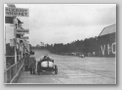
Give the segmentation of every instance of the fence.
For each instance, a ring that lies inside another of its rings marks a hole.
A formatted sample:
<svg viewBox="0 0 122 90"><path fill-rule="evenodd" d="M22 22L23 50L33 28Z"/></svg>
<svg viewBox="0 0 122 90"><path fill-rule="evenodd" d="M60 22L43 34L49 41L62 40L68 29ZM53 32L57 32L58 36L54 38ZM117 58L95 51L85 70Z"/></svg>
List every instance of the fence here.
<svg viewBox="0 0 122 90"><path fill-rule="evenodd" d="M18 62L12 65L4 71L4 83L13 83L19 75L22 69L24 64L24 60L22 59L20 60L18 60ZM8 58L13 58L11 57L5 57Z"/></svg>

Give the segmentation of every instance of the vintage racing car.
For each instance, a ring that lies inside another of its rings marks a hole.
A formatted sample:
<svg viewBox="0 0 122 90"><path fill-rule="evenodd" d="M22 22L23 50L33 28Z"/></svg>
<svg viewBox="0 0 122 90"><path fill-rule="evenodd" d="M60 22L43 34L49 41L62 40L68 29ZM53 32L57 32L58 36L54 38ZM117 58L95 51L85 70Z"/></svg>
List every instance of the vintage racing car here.
<svg viewBox="0 0 122 90"><path fill-rule="evenodd" d="M54 64L54 60L48 57L49 56L44 56L44 58L40 60L37 64L37 73L39 76L41 72L54 72L56 75L58 73L58 69L57 65Z"/></svg>
<svg viewBox="0 0 122 90"><path fill-rule="evenodd" d="M86 57L82 54L83 55L79 55L79 57L84 58Z"/></svg>

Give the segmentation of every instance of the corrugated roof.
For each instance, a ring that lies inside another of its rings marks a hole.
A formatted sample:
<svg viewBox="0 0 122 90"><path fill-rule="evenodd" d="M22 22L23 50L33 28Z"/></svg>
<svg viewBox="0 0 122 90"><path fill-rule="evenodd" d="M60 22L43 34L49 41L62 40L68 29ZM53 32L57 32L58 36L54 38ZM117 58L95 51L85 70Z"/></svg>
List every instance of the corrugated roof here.
<svg viewBox="0 0 122 90"><path fill-rule="evenodd" d="M103 29L99 35L100 36L112 33L116 32L116 24L112 24L112 25L105 27Z"/></svg>

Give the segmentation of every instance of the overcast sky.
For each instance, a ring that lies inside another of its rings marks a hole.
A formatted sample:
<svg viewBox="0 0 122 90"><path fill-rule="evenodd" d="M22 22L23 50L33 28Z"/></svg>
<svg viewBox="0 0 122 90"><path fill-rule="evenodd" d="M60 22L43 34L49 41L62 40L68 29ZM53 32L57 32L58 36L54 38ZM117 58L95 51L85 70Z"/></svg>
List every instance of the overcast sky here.
<svg viewBox="0 0 122 90"><path fill-rule="evenodd" d="M29 10L29 17L21 17L20 20L24 22L23 28L24 27L25 29L29 28L30 31L29 36L29 40L32 45L40 44L40 42L49 43L47 44L62 43L69 43L75 40L83 40L86 38L97 36L98 36L104 27L116 23L116 5L114 4L16 4L16 7L21 8L28 8Z"/></svg>

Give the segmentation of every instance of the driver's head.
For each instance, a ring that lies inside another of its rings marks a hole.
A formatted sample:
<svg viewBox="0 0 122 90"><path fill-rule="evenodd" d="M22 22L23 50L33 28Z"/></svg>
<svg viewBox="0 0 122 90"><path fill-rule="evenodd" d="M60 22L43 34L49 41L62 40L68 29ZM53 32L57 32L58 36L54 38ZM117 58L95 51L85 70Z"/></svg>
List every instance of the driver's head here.
<svg viewBox="0 0 122 90"><path fill-rule="evenodd" d="M45 55L44 58L45 59L47 59L49 57Z"/></svg>

